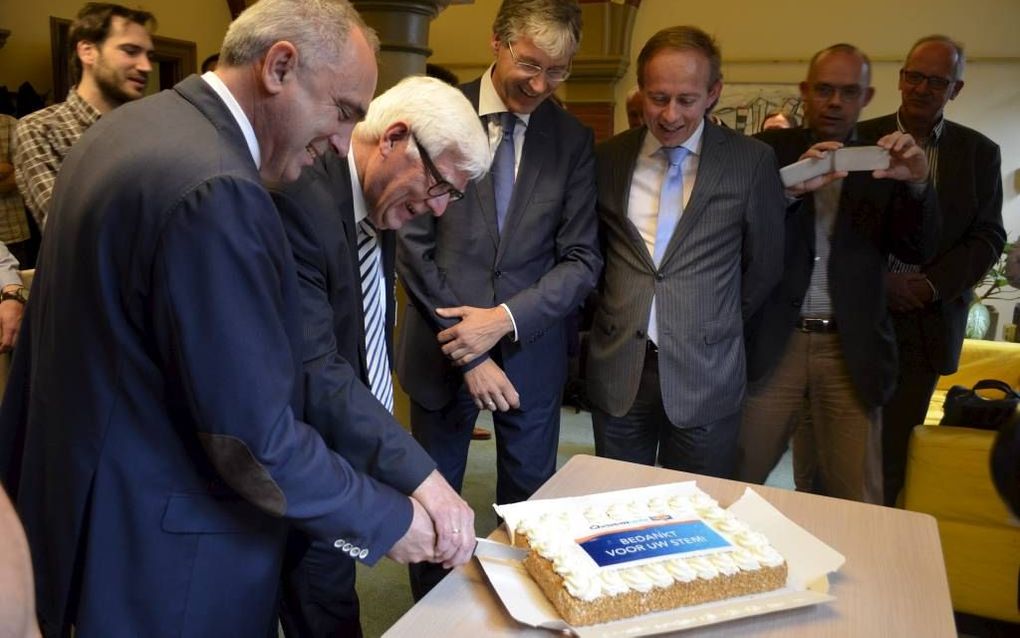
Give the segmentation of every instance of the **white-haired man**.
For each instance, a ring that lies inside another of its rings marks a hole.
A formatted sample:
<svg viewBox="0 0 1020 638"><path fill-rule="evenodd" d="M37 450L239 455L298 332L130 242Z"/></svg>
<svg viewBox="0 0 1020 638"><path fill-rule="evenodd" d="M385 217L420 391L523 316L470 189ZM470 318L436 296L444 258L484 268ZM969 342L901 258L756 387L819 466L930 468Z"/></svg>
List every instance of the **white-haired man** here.
<svg viewBox="0 0 1020 638"><path fill-rule="evenodd" d="M328 152L304 172L299 180L272 194L285 226L298 269L305 343L306 419L321 432L327 443L360 470L422 502L433 517L439 545L453 541L469 552L475 535L472 513L437 471L435 462L391 416L393 394L389 356L394 315L394 239L392 231L415 215L442 215L449 203L461 197L468 181L485 173L489 162L487 139L469 102L458 89L432 78L410 76L372 101L364 121L356 125L347 159ZM360 636L359 603L355 588L355 561L336 553L331 546L294 531L285 568L280 620L287 636ZM349 396L342 391L352 374L360 380Z"/></svg>
<svg viewBox="0 0 1020 638"><path fill-rule="evenodd" d="M475 107L495 153L489 176L467 187L464 199L451 204L442 218L422 216L404 225L398 235L397 267L412 302L405 312L396 360L400 381L411 397L411 431L432 456L451 485L461 488L470 438L480 409L493 412L497 444L496 502L505 503L526 499L555 472L561 398L567 370L567 338L564 320L593 289L602 265L598 247L591 131L548 98L567 75L582 32L580 10L575 0L504 0L495 19L491 41L495 62L481 78L461 87ZM412 589L417 598L424 594L441 574L412 568Z"/></svg>
<svg viewBox="0 0 1020 638"><path fill-rule="evenodd" d="M375 38L346 0L262 0L245 11L228 29L217 70L101 118L72 149L55 184L53 213L7 396L0 410L0 476L13 493L33 552L40 621L45 635L120 636L268 636L275 626L280 572L287 533L293 526L370 565L386 554L400 561L453 560L460 547L437 552L432 522L419 502L355 470L303 420L301 307L296 268L279 216L263 183L289 182L330 146L346 152L352 127L365 112L376 84Z"/></svg>

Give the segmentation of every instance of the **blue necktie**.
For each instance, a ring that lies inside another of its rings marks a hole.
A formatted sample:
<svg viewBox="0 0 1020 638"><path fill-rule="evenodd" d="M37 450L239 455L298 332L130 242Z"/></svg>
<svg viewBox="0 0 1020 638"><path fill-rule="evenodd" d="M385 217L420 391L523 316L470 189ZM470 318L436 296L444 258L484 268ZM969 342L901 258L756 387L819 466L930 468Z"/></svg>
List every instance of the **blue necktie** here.
<svg viewBox="0 0 1020 638"><path fill-rule="evenodd" d="M380 251L375 229L366 219L358 223L357 228L358 248L365 333L366 361L369 385L373 395L392 413L393 409L393 389L385 336L385 308L383 291L384 281L380 260Z"/></svg>
<svg viewBox="0 0 1020 638"><path fill-rule="evenodd" d="M512 195L515 178L515 160L514 129L518 118L512 113L504 112L500 114L502 137L494 156L492 167L493 183L497 217L497 227L500 234L503 228Z"/></svg>
<svg viewBox="0 0 1020 638"><path fill-rule="evenodd" d="M659 266L674 232L683 208L683 177L682 164L689 151L686 147L663 147L662 149L668 160L668 165L661 189L657 219L657 225L653 255L654 265ZM648 332L649 339L658 345L658 333L655 298L653 297L651 305Z"/></svg>

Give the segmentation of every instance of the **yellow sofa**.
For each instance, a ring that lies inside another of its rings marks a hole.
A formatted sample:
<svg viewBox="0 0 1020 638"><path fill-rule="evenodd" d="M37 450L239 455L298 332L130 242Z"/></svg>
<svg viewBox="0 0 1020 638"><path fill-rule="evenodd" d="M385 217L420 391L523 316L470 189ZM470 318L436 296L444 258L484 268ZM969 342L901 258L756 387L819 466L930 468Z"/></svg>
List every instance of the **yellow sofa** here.
<svg viewBox="0 0 1020 638"><path fill-rule="evenodd" d="M989 468L989 455L996 432L962 427L939 427L945 393L953 385L971 386L981 379L996 378L1020 389L1020 343L967 340L964 346L958 373L940 378L925 424L915 428L909 446L903 502L904 509L932 514L938 523L954 610L1020 624L1018 605L1018 581L1020 577L1020 521L1009 512L995 491Z"/></svg>

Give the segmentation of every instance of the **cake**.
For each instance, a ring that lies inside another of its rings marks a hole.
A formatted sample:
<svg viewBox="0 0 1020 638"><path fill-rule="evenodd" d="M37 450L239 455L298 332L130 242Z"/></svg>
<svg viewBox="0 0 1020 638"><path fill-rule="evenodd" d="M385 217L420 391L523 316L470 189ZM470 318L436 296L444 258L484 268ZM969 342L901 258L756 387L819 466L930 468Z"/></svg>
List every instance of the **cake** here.
<svg viewBox="0 0 1020 638"><path fill-rule="evenodd" d="M675 486L673 494L656 488L612 493L565 501L557 506L524 510L512 528L514 545L530 549L523 565L563 618L573 626L589 625L691 605L779 589L787 583L787 564L764 535L751 529L691 484Z"/></svg>

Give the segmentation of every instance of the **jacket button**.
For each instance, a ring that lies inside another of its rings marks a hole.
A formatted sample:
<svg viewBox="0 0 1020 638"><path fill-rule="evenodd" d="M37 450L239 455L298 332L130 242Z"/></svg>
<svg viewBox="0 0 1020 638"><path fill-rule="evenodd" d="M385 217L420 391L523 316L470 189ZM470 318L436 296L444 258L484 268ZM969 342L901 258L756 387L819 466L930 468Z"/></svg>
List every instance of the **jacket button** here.
<svg viewBox="0 0 1020 638"><path fill-rule="evenodd" d="M334 542L334 547L338 549L342 548L343 544L344 546L345 540L343 539L339 539Z"/></svg>
<svg viewBox="0 0 1020 638"><path fill-rule="evenodd" d="M661 272L656 272L656 273L655 277L657 281L662 281L665 279L665 275Z"/></svg>
<svg viewBox="0 0 1020 638"><path fill-rule="evenodd" d="M366 548L362 548L357 556L361 559L362 559L366 558L369 554L369 550Z"/></svg>
<svg viewBox="0 0 1020 638"><path fill-rule="evenodd" d="M496 279L500 278L501 277L503 273L499 270L495 270L493 274Z"/></svg>
<svg viewBox="0 0 1020 638"><path fill-rule="evenodd" d="M646 336L645 330L641 329L637 329L635 333L636 337L640 339L644 339Z"/></svg>

